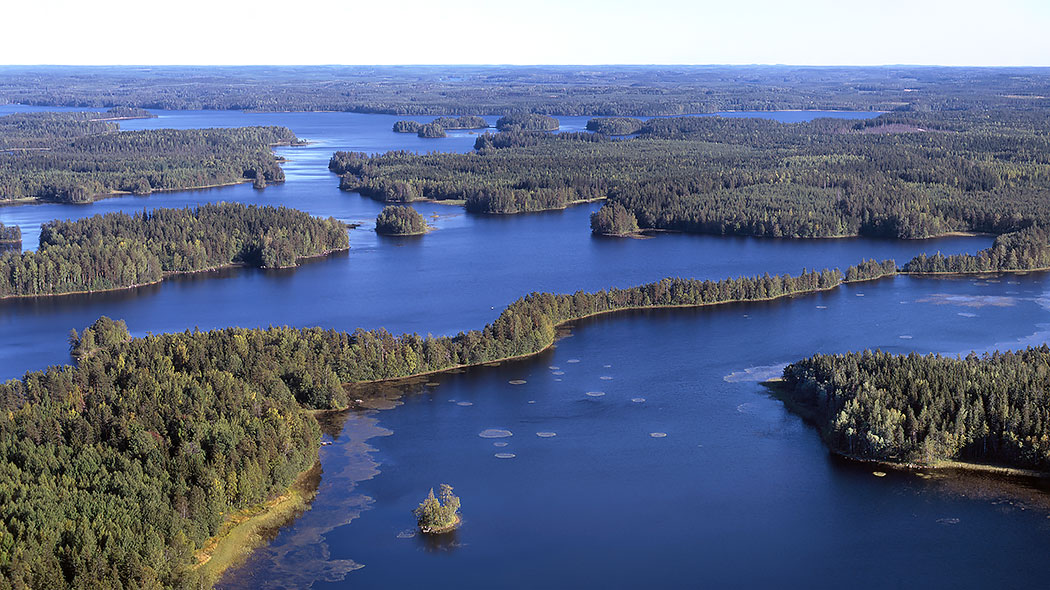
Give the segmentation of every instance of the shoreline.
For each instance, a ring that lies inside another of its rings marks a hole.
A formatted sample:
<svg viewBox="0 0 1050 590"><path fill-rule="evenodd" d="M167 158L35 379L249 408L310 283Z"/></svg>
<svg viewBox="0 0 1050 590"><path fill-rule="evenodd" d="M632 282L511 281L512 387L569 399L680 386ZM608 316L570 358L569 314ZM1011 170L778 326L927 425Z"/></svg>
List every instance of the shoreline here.
<svg viewBox="0 0 1050 590"><path fill-rule="evenodd" d="M646 306L634 306L600 311L568 319L554 324L555 335L552 341L539 350L528 352L513 356L487 360L475 363L455 365L429 371L396 377L348 382L344 383L344 387L351 387L376 384L394 384L413 379L492 364L520 360L538 355L550 349L560 340L558 332L565 329L570 324L595 317L617 313L669 309L694 309L739 303L752 303L769 302L785 298L827 292L849 283L844 281L828 288L794 292L766 298L756 299L739 299L707 303L689 304L670 304ZM352 403L352 408L357 405Z"/></svg>
<svg viewBox="0 0 1050 590"><path fill-rule="evenodd" d="M180 271L166 271L162 273L162 277L156 281L104 289L73 291L57 293L27 294L20 294L0 296L0 303L8 300L83 295L114 292L133 289L160 284L167 279L179 276L198 274L237 268L257 268L261 270L279 270L300 267L300 262L327 257L333 254L350 251L350 247L326 251L321 253L298 257L295 265L279 267L251 267L242 263L232 263L194 270Z"/></svg>
<svg viewBox="0 0 1050 590"><path fill-rule="evenodd" d="M317 458L312 466L299 473L289 488L269 500L226 516L218 534L208 539L193 555L197 561L194 569L200 572L209 584L215 584L226 570L243 564L255 550L268 544L267 533L283 528L308 509L317 494L322 475L321 460Z"/></svg>
<svg viewBox="0 0 1050 590"><path fill-rule="evenodd" d="M815 407L794 397L791 391L786 385L782 377L776 377L759 383L767 390L772 397L783 403L785 408L815 430L829 453L835 456L855 463L875 465L883 468L914 473L926 471L956 471L1035 479L1050 479L1050 472L1002 465L942 459L926 463L857 457L831 448L824 440L823 430L815 414Z"/></svg>

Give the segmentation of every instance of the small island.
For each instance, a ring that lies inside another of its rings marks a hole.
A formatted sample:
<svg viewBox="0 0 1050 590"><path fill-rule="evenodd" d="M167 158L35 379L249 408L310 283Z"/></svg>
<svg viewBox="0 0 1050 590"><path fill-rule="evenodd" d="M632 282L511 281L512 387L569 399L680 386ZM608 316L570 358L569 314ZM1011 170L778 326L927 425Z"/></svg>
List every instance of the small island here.
<svg viewBox="0 0 1050 590"><path fill-rule="evenodd" d="M445 116L438 117L429 123L420 123L416 121L408 120L397 121L393 126L393 131L397 133L414 133L423 138L441 138L446 137L445 130L467 130L484 129L488 127L488 123L481 117L468 115L456 117Z"/></svg>
<svg viewBox="0 0 1050 590"><path fill-rule="evenodd" d="M423 216L410 206L386 206L376 218L376 232L383 235L394 236L402 236L421 235L427 233L430 229Z"/></svg>
<svg viewBox="0 0 1050 590"><path fill-rule="evenodd" d="M626 236L638 233L639 229L637 218L634 214L618 203L605 205L591 215L591 226L593 234L608 236Z"/></svg>
<svg viewBox="0 0 1050 590"><path fill-rule="evenodd" d="M447 136L444 127L437 123L428 123L421 126L420 127L417 133L418 137L425 138L443 138Z"/></svg>
<svg viewBox="0 0 1050 590"><path fill-rule="evenodd" d="M433 488L431 488L428 495L414 511L420 532L427 534L441 534L450 532L461 524L461 518L458 513L461 503L460 498L454 495L452 486L443 483L440 487L440 497L435 496Z"/></svg>
<svg viewBox="0 0 1050 590"><path fill-rule="evenodd" d="M556 118L545 115L535 114L523 114L521 115L510 115L502 117L497 121L496 126L499 131L557 131L560 127L559 121Z"/></svg>
<svg viewBox="0 0 1050 590"><path fill-rule="evenodd" d="M641 120L628 117L600 117L590 119L586 125L586 130L609 136L623 136L635 134L641 131L644 124Z"/></svg>

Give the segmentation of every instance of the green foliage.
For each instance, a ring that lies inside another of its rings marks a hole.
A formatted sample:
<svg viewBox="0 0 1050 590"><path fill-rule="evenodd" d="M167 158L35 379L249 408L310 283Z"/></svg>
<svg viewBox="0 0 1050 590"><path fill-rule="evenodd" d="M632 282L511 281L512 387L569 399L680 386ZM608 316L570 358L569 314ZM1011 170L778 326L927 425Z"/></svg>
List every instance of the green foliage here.
<svg viewBox="0 0 1050 590"><path fill-rule="evenodd" d="M506 115L498 119L495 126L501 131L554 131L558 130L560 125L557 119L546 115L529 113L529 114Z"/></svg>
<svg viewBox="0 0 1050 590"><path fill-rule="evenodd" d="M166 273L191 272L237 263L263 267L294 266L300 258L317 255L349 247L345 226L334 219L317 219L295 209L225 204L203 205L195 209L158 209L140 214L109 213L73 221L53 221L42 226L39 249L35 252L8 252L0 255L0 297L15 295L44 295L120 288L159 281Z"/></svg>
<svg viewBox="0 0 1050 590"><path fill-rule="evenodd" d="M628 211L621 205L616 204L604 207L591 215L591 228L593 233L601 235L623 235L638 231L639 227L634 213Z"/></svg>
<svg viewBox="0 0 1050 590"><path fill-rule="evenodd" d="M442 138L446 137L445 129L440 124L434 123L426 123L428 124L421 125L418 130L417 135L422 138Z"/></svg>
<svg viewBox="0 0 1050 590"><path fill-rule="evenodd" d="M107 348L130 340L130 334L124 320L115 321L103 315L89 327L85 329L79 338L75 330L70 333L71 354L75 357L82 357L97 351L101 348Z"/></svg>
<svg viewBox="0 0 1050 590"><path fill-rule="evenodd" d="M590 119L586 125L586 130L610 136L623 136L637 133L643 128L643 121L634 118L622 117L603 117Z"/></svg>
<svg viewBox="0 0 1050 590"><path fill-rule="evenodd" d="M388 235L415 235L425 233L429 228L423 216L410 206L389 206L384 208L377 218L376 223L376 233Z"/></svg>
<svg viewBox="0 0 1050 590"><path fill-rule="evenodd" d="M208 349L221 342L192 334L127 340L119 335L123 325L101 320L84 332L103 346L78 361L77 367L52 368L0 385L0 588L196 588L202 584L194 570L194 551L219 530L225 513L252 506L284 491L300 472L314 464L320 435L317 425L297 399L345 404L345 397L329 370L314 363L293 364L292 358L305 353L287 348L279 354L280 338L251 340L229 332L225 350ZM325 375L334 385L324 386Z"/></svg>
<svg viewBox="0 0 1050 590"><path fill-rule="evenodd" d="M845 282L865 281L894 275L897 271L896 265L894 260L888 259L881 262L871 259L849 267L845 274Z"/></svg>
<svg viewBox="0 0 1050 590"><path fill-rule="evenodd" d="M992 247L981 251L974 255L964 254L945 256L939 253L933 256L919 255L905 265L904 271L916 273L975 273L1043 269L1050 267L1050 232L1044 227L1031 227L1018 231L998 236L993 243Z"/></svg>
<svg viewBox="0 0 1050 590"><path fill-rule="evenodd" d="M859 458L927 463L942 460L964 460L1043 470L1050 469L1050 370L1050 348L1046 346L1019 351L953 358L936 355L898 355L870 351L833 355L819 355L789 365L783 373L790 397L810 408L826 442L834 451Z"/></svg>
<svg viewBox="0 0 1050 590"><path fill-rule="evenodd" d="M399 133L418 133L423 124L414 121L404 120L402 121L397 121L393 127L393 131Z"/></svg>
<svg viewBox="0 0 1050 590"><path fill-rule="evenodd" d="M22 239L20 226L6 226L0 221L0 244L16 244L20 246Z"/></svg>
<svg viewBox="0 0 1050 590"><path fill-rule="evenodd" d="M422 532L427 533L438 531L454 526L457 522L459 517L458 512L461 506L460 498L454 495L452 486L443 483L440 487L440 498L436 497L432 487L428 495L414 511L418 525Z"/></svg>
<svg viewBox="0 0 1050 590"><path fill-rule="evenodd" d="M66 202L84 202L118 191L146 194L158 190L169 190L255 180L258 185L284 181L283 172L271 150L272 145L298 143L296 136L284 127L255 127L226 129L156 130L118 132L115 124L108 119L141 115L138 109L105 113L39 113L17 114L0 117L0 199L30 198Z"/></svg>
<svg viewBox="0 0 1050 590"><path fill-rule="evenodd" d="M488 123L482 117L476 116L465 115L457 117L438 117L431 123L439 125L445 129L460 129L464 130L469 129L483 129L488 127Z"/></svg>
<svg viewBox="0 0 1050 590"><path fill-rule="evenodd" d="M618 141L599 134L511 132L478 136L473 154L417 154L399 152L374 155L335 153L329 168L343 176L341 187L392 203L404 198L463 199L469 212L510 213L559 208L576 201L608 198L607 207L621 206L636 217L639 227L703 233L805 238L862 235L902 238L928 237L959 229L1003 233L1050 223L1050 138L1050 118L1018 108L994 113L955 112L887 115L864 122L825 119L791 125L763 119L696 117L652 119L643 125L637 137Z"/></svg>

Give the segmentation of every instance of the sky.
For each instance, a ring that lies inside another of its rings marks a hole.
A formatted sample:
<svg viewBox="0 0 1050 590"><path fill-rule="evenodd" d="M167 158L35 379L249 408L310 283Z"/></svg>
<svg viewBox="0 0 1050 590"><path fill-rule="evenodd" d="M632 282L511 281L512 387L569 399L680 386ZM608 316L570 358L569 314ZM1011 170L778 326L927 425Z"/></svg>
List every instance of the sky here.
<svg viewBox="0 0 1050 590"><path fill-rule="evenodd" d="M538 0L511 2L496 0L185 0L170 3L139 0L10 0L0 10L5 25L0 36L0 64L145 65L448 64L725 64L1050 66L1050 0L868 0L630 0Z"/></svg>

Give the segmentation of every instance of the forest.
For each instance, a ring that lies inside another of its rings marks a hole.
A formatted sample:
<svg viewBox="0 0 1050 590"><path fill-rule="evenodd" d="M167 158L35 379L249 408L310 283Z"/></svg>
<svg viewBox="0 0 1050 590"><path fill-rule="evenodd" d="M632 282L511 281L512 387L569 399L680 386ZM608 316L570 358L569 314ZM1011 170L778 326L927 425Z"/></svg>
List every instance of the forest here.
<svg viewBox="0 0 1050 590"><path fill-rule="evenodd" d="M345 225L334 219L319 219L294 209L231 204L208 204L192 209L159 209L139 214L109 213L73 221L53 221L41 226L39 250L24 252L13 251L0 254L0 297L49 295L125 288L159 281L168 274L192 272L236 264L268 268L294 266L301 258L321 255L350 247Z"/></svg>
<svg viewBox="0 0 1050 590"><path fill-rule="evenodd" d="M382 201L405 202L417 199L463 199L469 212L510 213L562 208L572 203L605 198L608 208L618 204L635 217L638 227L702 233L804 238L864 235L907 239L929 237L955 231L1007 233L1050 222L1050 120L1042 110L1014 109L994 112L894 113L863 121L820 119L801 124L750 118L690 117L652 119L643 124L634 138L618 140L596 133L532 133L521 130L478 136L473 154L391 152L379 155L339 152L332 159L329 169L342 175L341 187Z"/></svg>
<svg viewBox="0 0 1050 590"><path fill-rule="evenodd" d="M465 115L457 117L437 117L428 124L438 126L443 130L462 130L483 129L488 127L488 123L483 118L476 116ZM416 133L423 137L422 130L426 124L410 120L402 120L396 122L393 127L393 132L404 133Z"/></svg>
<svg viewBox="0 0 1050 590"><path fill-rule="evenodd" d="M218 185L254 180L257 187L284 180L284 174L271 148L275 145L298 144L299 140L289 129L281 127L257 127L218 129L119 131L114 119L140 115L137 109L119 109L104 113L67 112L63 113L20 113L0 117L0 200L27 199L81 203L120 192L144 195L156 191Z"/></svg>
<svg viewBox="0 0 1050 590"><path fill-rule="evenodd" d="M976 68L913 66L871 67L728 66L453 66L150 67L0 66L0 102L94 108L121 106L183 110L222 109L257 111L341 111L412 116L472 114L497 116L527 113L574 116L667 116L735 110L781 110L938 111L1008 107L1020 104L1045 104L1050 93L1050 76L1041 68Z"/></svg>
<svg viewBox="0 0 1050 590"><path fill-rule="evenodd" d="M423 216L410 206L387 206L378 214L376 222L376 232L381 234L397 236L416 235L426 233L429 228Z"/></svg>
<svg viewBox="0 0 1050 590"><path fill-rule="evenodd" d="M1041 226L1034 226L1022 230L997 236L991 247L981 251L974 255L964 254L945 256L938 252L932 256L922 254L914 258L904 266L903 271L913 273L973 273L1039 270L1050 268L1050 231Z"/></svg>
<svg viewBox="0 0 1050 590"><path fill-rule="evenodd" d="M7 245L21 245L22 238L21 234L21 230L19 226L7 226L2 222L0 222L0 244Z"/></svg>
<svg viewBox="0 0 1050 590"><path fill-rule="evenodd" d="M940 461L966 461L1046 471L1050 468L1050 375L1050 349L1045 345L1015 352L1001 352L957 358L920 354L896 355L874 350L835 355L817 355L787 366L781 395L786 397L789 405L816 424L828 446L835 452L856 458L918 464L934 464Z"/></svg>
<svg viewBox="0 0 1050 590"><path fill-rule="evenodd" d="M131 337L124 323L102 318L69 340L77 365L34 372L0 385L0 588L196 587L193 553L222 525L224 515L278 494L317 459L320 432L307 410L345 408L350 402L343 384L396 378L536 353L554 343L558 324L600 313L658 306L691 306L767 299L833 288L842 282L842 272L825 270L791 275L704 281L672 278L632 288L558 295L536 292L512 303L485 329L444 337L391 334L384 330L345 332L315 328L224 329Z"/></svg>

